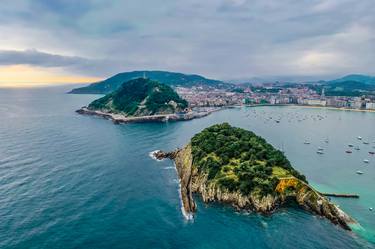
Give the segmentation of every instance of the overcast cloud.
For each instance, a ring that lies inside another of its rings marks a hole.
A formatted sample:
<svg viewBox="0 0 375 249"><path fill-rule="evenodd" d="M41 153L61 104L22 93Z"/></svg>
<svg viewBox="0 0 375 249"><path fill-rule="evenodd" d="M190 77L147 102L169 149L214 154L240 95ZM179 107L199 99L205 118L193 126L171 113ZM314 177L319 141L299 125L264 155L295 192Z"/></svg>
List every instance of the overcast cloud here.
<svg viewBox="0 0 375 249"><path fill-rule="evenodd" d="M139 0L115 1L89 0L85 1L63 0L3 0L0 9L0 65L17 65L22 64L43 67L58 67L70 72L88 76L104 77L122 71L148 69L167 70L202 74L213 78L226 79L279 76L303 76L332 77L352 73L362 73L375 75L375 0L194 0L155 0L151 1Z"/></svg>

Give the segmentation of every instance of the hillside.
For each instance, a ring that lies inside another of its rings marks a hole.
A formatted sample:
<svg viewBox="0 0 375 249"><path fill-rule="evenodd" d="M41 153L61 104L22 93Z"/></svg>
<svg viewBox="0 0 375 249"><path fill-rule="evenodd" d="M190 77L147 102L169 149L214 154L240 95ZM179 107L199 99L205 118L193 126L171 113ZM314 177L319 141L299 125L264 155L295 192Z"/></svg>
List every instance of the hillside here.
<svg viewBox="0 0 375 249"><path fill-rule="evenodd" d="M243 129L232 127L228 124L224 124L212 126L195 135L191 140L193 162L199 171L207 176L208 183L214 183L219 186L231 191L238 190L245 195L256 193L262 195L266 195L273 192L277 184L277 177L281 174L284 176L294 176L305 181L305 177L292 168L290 163L281 151L277 150L262 138L249 131Z"/></svg>
<svg viewBox="0 0 375 249"><path fill-rule="evenodd" d="M137 78L143 77L145 74L147 78L152 80L157 81L170 86L183 86L187 87L198 86L202 86L219 88L221 87L230 86L230 85L217 80L208 79L203 77L199 75L189 75L181 73L170 72L164 71L135 71L131 72L126 72L117 74L103 81L91 84L88 86L74 89L69 93L78 94L106 94L114 91L120 87L123 83Z"/></svg>
<svg viewBox="0 0 375 249"><path fill-rule="evenodd" d="M374 95L375 93L375 84L373 85L368 84L356 81L344 81L340 82L335 82L328 84L324 86L326 95L329 96L355 96L370 95Z"/></svg>
<svg viewBox="0 0 375 249"><path fill-rule="evenodd" d="M109 113L118 113L127 116L143 116L161 114L171 114L185 109L188 105L187 101L180 98L179 96L171 87L149 79L138 78L128 81L121 85L119 89L103 97L92 102L88 107L89 110L97 110Z"/></svg>
<svg viewBox="0 0 375 249"><path fill-rule="evenodd" d="M351 74L335 80L329 81L329 83L333 83L346 82L354 81L362 83L369 85L371 85L375 86L375 77L366 75L356 74Z"/></svg>
<svg viewBox="0 0 375 249"><path fill-rule="evenodd" d="M350 231L350 224L355 224L354 220L333 204L324 196L307 184L306 178L293 168L288 160L282 152L276 149L262 138L250 131L230 126L227 122L212 126L195 135L184 148L165 153L161 151L155 152L154 156L158 159L169 158L174 160L180 181L180 187L184 213L187 218L192 217L197 207L193 198L195 193L199 194L205 203L214 201L231 204L237 209L259 212L265 214L270 214L280 207L295 204L304 209L318 215L322 216Z"/></svg>

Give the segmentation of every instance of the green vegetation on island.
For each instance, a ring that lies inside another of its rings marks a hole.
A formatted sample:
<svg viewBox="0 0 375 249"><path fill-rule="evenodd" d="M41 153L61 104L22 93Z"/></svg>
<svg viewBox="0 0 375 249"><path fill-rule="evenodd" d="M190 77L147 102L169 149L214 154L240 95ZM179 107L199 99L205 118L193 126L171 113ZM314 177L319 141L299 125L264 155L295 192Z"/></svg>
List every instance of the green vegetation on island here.
<svg viewBox="0 0 375 249"><path fill-rule="evenodd" d="M171 152L156 151L153 155L158 159L169 158L174 160L180 181L180 192L185 216L189 218L196 212L197 206L193 198L195 192L199 194L204 202L216 201L230 204L239 210L249 210L269 215L280 207L293 203L310 212L327 218L347 230L351 230L350 225L357 223L353 219L308 184L305 177L295 170L282 152L276 149L262 138L249 131L231 126L226 123L211 126L196 134L186 146Z"/></svg>
<svg viewBox="0 0 375 249"><path fill-rule="evenodd" d="M105 112L122 114L126 116L143 116L161 114L170 114L182 111L189 106L188 105L187 101L183 99L170 87L164 84L149 79L139 78L123 83L119 89L103 97L92 102L87 108L91 110L97 110Z"/></svg>
<svg viewBox="0 0 375 249"><path fill-rule="evenodd" d="M239 190L243 195L247 195L251 193L257 193L265 195L274 193L276 187L279 181L277 178L293 176L306 182L305 177L293 169L289 161L282 152L276 149L262 138L249 131L239 128L232 127L227 123L212 126L195 135L191 140L193 163L200 173L207 174L207 178L208 182L214 182L218 185L230 191L234 191Z"/></svg>
<svg viewBox="0 0 375 249"><path fill-rule="evenodd" d="M118 89L123 83L128 81L146 76L148 78L152 80L161 82L164 84L171 86L181 86L185 87L200 86L214 87L216 88L232 86L231 84L227 84L217 80L208 79L202 76L198 75L189 75L181 73L170 72L164 71L133 71L131 72L126 72L117 74L105 80L95 83L89 85L84 87L74 89L69 93L80 94L106 94L114 91Z"/></svg>

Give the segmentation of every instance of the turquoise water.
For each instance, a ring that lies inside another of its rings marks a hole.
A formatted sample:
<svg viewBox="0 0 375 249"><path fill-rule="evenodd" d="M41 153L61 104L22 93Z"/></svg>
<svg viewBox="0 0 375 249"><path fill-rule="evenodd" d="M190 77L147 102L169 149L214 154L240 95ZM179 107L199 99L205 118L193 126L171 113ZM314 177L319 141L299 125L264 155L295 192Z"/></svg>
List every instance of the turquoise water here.
<svg viewBox="0 0 375 249"><path fill-rule="evenodd" d="M64 94L68 87L37 89L0 89L0 248L260 248L375 248L375 211L369 211L369 207L375 207L375 158L368 154L375 141L375 113L362 113L291 107L267 107L234 109L222 111L201 119L178 123L114 125L110 122L100 118L78 115L73 111L93 100L97 96ZM158 149L171 150L186 143L192 135L213 123L226 122L251 130L264 137L275 146L283 149L295 167L306 175L312 184L321 191L360 193L361 199L333 199L348 213L358 220L362 227L355 233L347 232L323 219L294 208L284 209L269 217L252 214L238 213L228 206L202 203L198 198L198 212L193 222L185 221L181 213L176 173L170 161L157 162L149 157L149 152ZM350 155L345 153L348 143L359 144L361 151L355 151ZM372 144L364 145L356 137L361 136ZM318 147L324 147L325 155L315 154ZM280 124L269 120L269 116L281 118ZM303 145L304 140L310 140L310 145ZM363 159L370 159L370 164L364 164ZM358 170L364 171L363 175L354 174ZM328 138L329 144L323 141Z"/></svg>

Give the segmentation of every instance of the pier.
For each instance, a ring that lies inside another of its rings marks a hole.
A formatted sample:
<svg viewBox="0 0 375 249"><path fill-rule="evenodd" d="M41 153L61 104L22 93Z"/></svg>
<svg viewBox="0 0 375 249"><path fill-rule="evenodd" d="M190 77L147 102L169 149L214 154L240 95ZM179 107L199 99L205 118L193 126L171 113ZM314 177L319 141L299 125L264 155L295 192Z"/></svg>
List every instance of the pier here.
<svg viewBox="0 0 375 249"><path fill-rule="evenodd" d="M359 195L355 194L346 194L330 193L319 193L322 195L329 197L333 197L348 198L359 198Z"/></svg>

